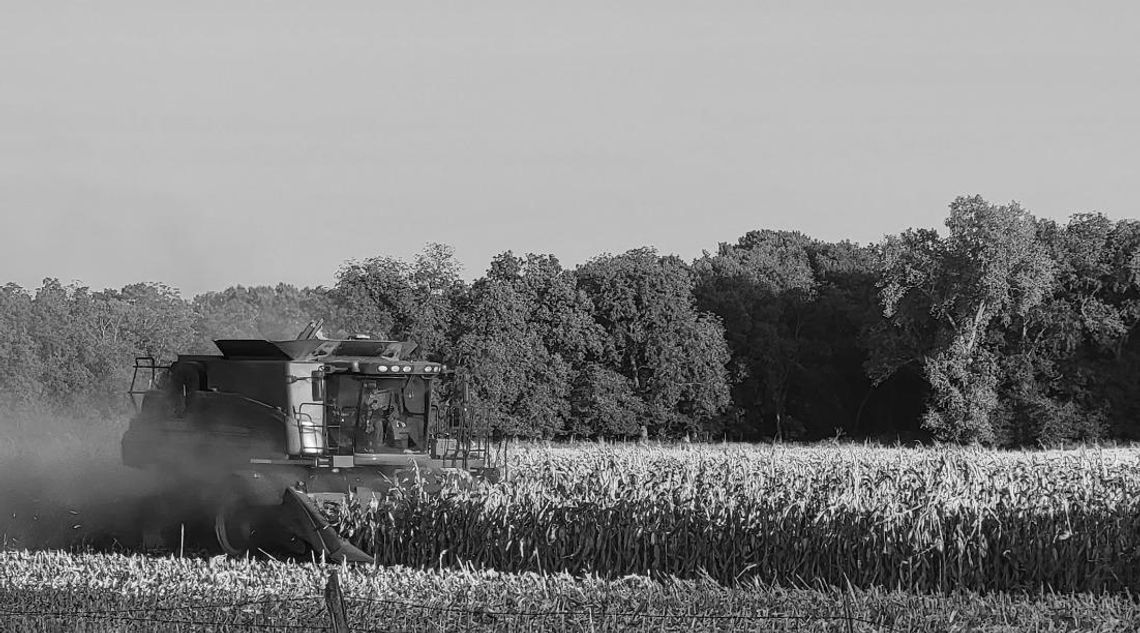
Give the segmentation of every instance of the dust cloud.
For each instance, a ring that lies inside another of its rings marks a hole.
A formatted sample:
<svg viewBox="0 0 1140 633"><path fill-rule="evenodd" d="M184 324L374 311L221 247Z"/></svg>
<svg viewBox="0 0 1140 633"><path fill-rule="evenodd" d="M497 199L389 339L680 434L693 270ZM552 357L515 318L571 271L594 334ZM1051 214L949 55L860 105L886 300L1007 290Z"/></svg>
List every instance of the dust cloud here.
<svg viewBox="0 0 1140 633"><path fill-rule="evenodd" d="M157 492L155 481L145 473L121 465L120 440L128 420L72 419L31 415L17 415L0 420L0 547L7 549L56 549L137 550L141 545L140 519L148 499Z"/></svg>

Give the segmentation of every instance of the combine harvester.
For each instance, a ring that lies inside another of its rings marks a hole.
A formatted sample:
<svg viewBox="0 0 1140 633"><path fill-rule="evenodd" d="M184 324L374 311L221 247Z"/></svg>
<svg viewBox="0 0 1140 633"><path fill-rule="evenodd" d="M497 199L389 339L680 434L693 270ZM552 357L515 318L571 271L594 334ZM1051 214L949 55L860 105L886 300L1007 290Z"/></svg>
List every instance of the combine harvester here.
<svg viewBox="0 0 1140 633"><path fill-rule="evenodd" d="M325 503L345 503L350 492L365 500L415 476L431 478L455 474L497 479L499 471L489 465L490 447L486 434L476 432L473 414L465 404L465 388L457 389L464 398L456 404L434 401L450 371L439 363L411 360L414 343L373 340L360 336L345 341L320 338L321 322L310 323L295 341L217 340L220 355L181 355L169 366L158 365L153 357L137 358L130 394L137 411L122 439L123 464L152 473L160 488L159 502L144 518L144 540L171 543L171 532L188 519L211 523L218 546L229 555L242 556L261 551L284 551L297 556L311 551L335 561L368 562L371 558L339 536L318 509Z"/></svg>

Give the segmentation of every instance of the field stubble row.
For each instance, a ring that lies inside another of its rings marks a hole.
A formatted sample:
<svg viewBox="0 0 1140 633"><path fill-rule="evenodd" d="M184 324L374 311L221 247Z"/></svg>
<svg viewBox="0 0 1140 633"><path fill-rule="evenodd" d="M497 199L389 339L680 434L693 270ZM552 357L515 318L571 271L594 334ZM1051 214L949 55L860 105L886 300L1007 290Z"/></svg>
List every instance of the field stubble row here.
<svg viewBox="0 0 1140 633"><path fill-rule="evenodd" d="M361 566L339 570L353 631L654 631L938 631L1136 631L1140 626L1140 605L1124 595L981 595L965 592L935 596L881 589L818 589L771 587L752 582L729 588L708 580L651 579L639 575L610 580L589 576L462 570L416 570L400 567ZM0 551L0 629L27 632L158 631L168 633L192 631L319 630L328 626L320 595L330 569L320 564L285 564L272 561L162 558L133 555Z"/></svg>

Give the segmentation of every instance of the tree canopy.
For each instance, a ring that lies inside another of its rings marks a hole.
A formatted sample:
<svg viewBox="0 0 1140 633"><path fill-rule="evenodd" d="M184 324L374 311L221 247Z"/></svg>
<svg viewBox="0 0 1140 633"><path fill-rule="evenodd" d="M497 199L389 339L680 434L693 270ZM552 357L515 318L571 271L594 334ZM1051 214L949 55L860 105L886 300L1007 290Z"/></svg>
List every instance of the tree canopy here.
<svg viewBox="0 0 1140 633"><path fill-rule="evenodd" d="M648 248L601 255L569 269L552 254L500 254L469 284L449 246L430 243L409 262L384 254L342 264L331 287L235 286L187 298L157 282L96 291L46 278L38 288L0 286L0 397L7 408L92 417L124 416L133 357L148 355L167 360L180 353L213 353L216 338L291 339L312 319L323 319L329 336L361 334L418 342L420 356L453 366L491 425L501 433L541 438L703 435L736 439L815 440L837 436L1021 446L1104 439L1140 440L1140 340L1132 335L1140 321L1140 222L1084 212L1062 222L1037 218L1016 203L994 204L973 195L952 200L943 229L913 228L868 245L822 241L795 231L753 230L689 262Z"/></svg>

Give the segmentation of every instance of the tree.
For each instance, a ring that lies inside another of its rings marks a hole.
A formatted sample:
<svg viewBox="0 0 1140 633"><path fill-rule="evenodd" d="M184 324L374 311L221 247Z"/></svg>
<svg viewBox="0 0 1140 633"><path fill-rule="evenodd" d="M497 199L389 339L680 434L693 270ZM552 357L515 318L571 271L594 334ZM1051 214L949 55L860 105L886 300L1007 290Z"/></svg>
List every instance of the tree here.
<svg viewBox="0 0 1140 633"><path fill-rule="evenodd" d="M630 381L624 375L595 363L590 363L578 372L575 378L571 398L572 412L570 426L567 430L571 435L580 436L628 437L637 435L641 429L652 422L645 402L637 396Z"/></svg>
<svg viewBox="0 0 1140 633"><path fill-rule="evenodd" d="M32 296L18 285L9 283L0 288L0 357L5 359L0 365L0 391L3 395L0 403L7 409L15 408L24 410L34 408L43 389L40 379L43 369L36 345L31 332L33 316Z"/></svg>
<svg viewBox="0 0 1140 633"><path fill-rule="evenodd" d="M1140 253L1140 222L1114 222L1100 214L1077 214L1064 227L1050 221L1039 221L1039 236L1049 250L1056 269L1052 291L1041 304L1017 319L1003 342L1004 396L1003 427L1011 442L1020 444L1094 440L1106 434L1111 423L1117 436L1127 437L1136 411L1134 380L1140 379L1129 356L1129 334L1140 319L1140 287L1134 267Z"/></svg>
<svg viewBox="0 0 1140 633"><path fill-rule="evenodd" d="M516 257L509 251L494 258L486 278L509 283L523 296L528 307L527 319L537 330L538 334L549 351L559 355L567 362L577 367L602 355L605 342L605 333L592 317L593 305L586 293L578 287L577 273L563 268L555 256L528 254L523 258Z"/></svg>
<svg viewBox="0 0 1140 633"><path fill-rule="evenodd" d="M46 279L36 291L31 304L31 323L28 331L37 348L41 370L38 381L43 386L40 396L40 405L46 410L57 412L88 412L93 410L88 397L95 382L95 375L90 368L91 344L88 328L92 315L92 302L89 290L84 287L64 286L56 279Z"/></svg>
<svg viewBox="0 0 1140 633"><path fill-rule="evenodd" d="M931 390L923 426L942 439L962 442L977 441L989 443L996 441L992 416L997 407L997 364L990 335L996 335L1043 302L1053 286L1054 265L1038 236L1036 220L1015 203L997 207L977 196L957 198L951 205L945 240L932 231L908 231L884 244L885 272L880 288L884 314L892 323L895 342L877 357L873 372L880 380L903 364L920 358Z"/></svg>
<svg viewBox="0 0 1140 633"><path fill-rule="evenodd" d="M467 296L461 302L459 317L461 334L456 345L461 370L469 382L475 402L491 414L497 428L508 434L536 437L550 437L561 431L568 415L569 367L559 355L551 353L545 345L539 331L529 319L533 306L509 279L491 276L475 282Z"/></svg>
<svg viewBox="0 0 1140 633"><path fill-rule="evenodd" d="M420 353L426 358L443 361L452 355L448 334L456 299L464 292L464 285L459 276L462 267L456 262L452 247L433 243L427 245L412 264L383 255L360 261L349 260L338 272L332 295L337 311L337 320L346 330L415 341L421 346Z"/></svg>
<svg viewBox="0 0 1140 633"><path fill-rule="evenodd" d="M4 308L0 344L9 355L9 369L0 373L0 381L10 402L26 410L77 417L104 418L126 413L127 401L125 396L135 357L149 355L167 359L184 350L191 338L191 310L175 291L160 284L132 284L121 289L93 292L82 286L64 286L54 279L46 279L33 295L14 285L5 286L0 295Z"/></svg>
<svg viewBox="0 0 1140 633"><path fill-rule="evenodd" d="M608 334L602 365L629 379L635 394L644 402L654 430L659 433L677 434L709 425L730 404L726 366L729 356L722 326L716 316L696 310L693 294L694 280L690 268L675 256L659 256L652 248L642 248L615 256L604 256L594 259L578 268L579 285L594 304L594 319Z"/></svg>
<svg viewBox="0 0 1140 633"><path fill-rule="evenodd" d="M500 429L513 434L548 437L566 431L571 417L580 411L571 407L571 384L586 362L601 354L604 334L591 315L592 305L584 292L578 289L575 273L563 269L554 256L529 254L524 258L506 252L494 258L486 275L475 282L468 294L461 299L456 321L458 359L482 403L501 417ZM594 434L580 426L573 427L577 433Z"/></svg>
<svg viewBox="0 0 1140 633"><path fill-rule="evenodd" d="M739 408L744 427L735 430L742 437L820 438L834 434L837 428L854 431L871 387L861 369L866 355L859 345L859 334L873 311L875 269L870 250L850 243L827 244L792 231L751 231L733 244L722 243L715 256L707 253L693 263L697 278L695 293L699 307L721 317L732 352L733 399Z"/></svg>
<svg viewBox="0 0 1140 633"><path fill-rule="evenodd" d="M282 283L275 286L256 286L252 287L234 286L218 292L209 292L196 296L192 303L195 314L194 330L195 336L194 349L202 353L212 353L216 351L213 340L231 338L256 338L270 340L286 340L295 337L312 319L326 319L325 333L333 336L346 334L337 322L335 310L327 290L323 288L300 288Z"/></svg>
<svg viewBox="0 0 1140 633"><path fill-rule="evenodd" d="M693 264L698 280L695 291L699 307L721 316L732 351L732 373L735 378L734 401L746 408L746 417L754 430L768 429L777 437L804 435L802 430L788 430L787 426L798 427L799 423L787 415L793 374L802 370L801 347L806 304L812 300L816 286L807 248L811 240L798 232L750 231L734 245L721 244L717 256L706 254Z"/></svg>
<svg viewBox="0 0 1140 633"><path fill-rule="evenodd" d="M89 310L78 326L82 328L85 363L93 376L102 378L90 384L88 399L99 406L105 416L126 410L126 399L122 396L129 385L135 357L150 356L160 361L171 361L179 354L188 352L192 343L194 314L191 307L176 290L159 283L135 283L118 290L109 289L90 294Z"/></svg>
<svg viewBox="0 0 1140 633"><path fill-rule="evenodd" d="M184 301L177 290L160 283L134 283L126 286L119 290L107 290L95 293L94 298L99 306L95 322L100 338L122 341L135 354L170 359L178 354L186 352L191 343L194 314L191 306Z"/></svg>

